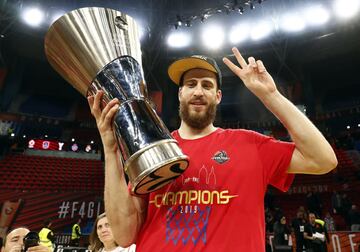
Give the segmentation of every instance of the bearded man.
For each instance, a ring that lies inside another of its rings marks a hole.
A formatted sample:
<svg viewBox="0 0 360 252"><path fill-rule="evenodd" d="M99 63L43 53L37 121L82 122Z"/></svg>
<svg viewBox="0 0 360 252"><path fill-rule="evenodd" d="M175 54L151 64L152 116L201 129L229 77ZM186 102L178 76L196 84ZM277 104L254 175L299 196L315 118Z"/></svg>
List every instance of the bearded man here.
<svg viewBox="0 0 360 252"><path fill-rule="evenodd" d="M96 120L103 144L105 155L105 206L115 239L120 246L126 247L136 242L137 251L239 251L258 252L265 251L264 195L269 184L286 191L292 183L295 173L316 174L325 174L337 166L337 159L330 145L316 127L290 101L280 94L272 77L266 70L262 62L251 57L246 61L237 49L233 47L238 66L224 57L223 62L241 79L243 83L282 123L288 131L292 139L292 143L282 142L249 130L216 128L213 124L216 112L216 106L221 102L222 94L221 89L222 85L221 74L216 62L209 57L197 55L177 60L168 69L170 79L179 86L178 97L180 104L179 112L181 123L180 128L172 133L182 150L190 159L190 165L183 174L172 182L145 197L138 197L129 193L112 124L112 120L119 106L119 100L111 100L102 111L100 103L103 92L99 91L95 96L88 98L91 111Z"/></svg>

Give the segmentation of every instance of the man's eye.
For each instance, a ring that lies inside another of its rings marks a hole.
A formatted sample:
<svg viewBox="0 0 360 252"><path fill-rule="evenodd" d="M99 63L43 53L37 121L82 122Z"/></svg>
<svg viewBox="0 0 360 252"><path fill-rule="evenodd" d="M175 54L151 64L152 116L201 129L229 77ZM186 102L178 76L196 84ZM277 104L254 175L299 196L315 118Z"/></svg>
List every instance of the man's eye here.
<svg viewBox="0 0 360 252"><path fill-rule="evenodd" d="M204 83L203 88L207 89L211 89L212 88L212 84L208 83L206 84L205 85Z"/></svg>

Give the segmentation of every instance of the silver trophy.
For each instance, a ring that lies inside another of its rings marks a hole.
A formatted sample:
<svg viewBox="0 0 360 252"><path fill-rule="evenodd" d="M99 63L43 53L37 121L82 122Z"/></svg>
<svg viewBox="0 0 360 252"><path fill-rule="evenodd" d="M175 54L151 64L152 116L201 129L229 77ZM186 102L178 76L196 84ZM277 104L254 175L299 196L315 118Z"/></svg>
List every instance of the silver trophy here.
<svg viewBox="0 0 360 252"><path fill-rule="evenodd" d="M141 51L137 25L132 17L115 10L103 8L92 7L78 9L65 14L52 24L45 38L45 52L48 60L55 70L85 97L93 95L99 90L104 91L102 107L114 98L118 98L120 105L114 119L116 135L124 163L124 170L129 178L131 192L135 194L145 194L158 189L167 184L184 172L188 165L188 157L184 155L166 127L149 103L148 97L141 64Z"/></svg>

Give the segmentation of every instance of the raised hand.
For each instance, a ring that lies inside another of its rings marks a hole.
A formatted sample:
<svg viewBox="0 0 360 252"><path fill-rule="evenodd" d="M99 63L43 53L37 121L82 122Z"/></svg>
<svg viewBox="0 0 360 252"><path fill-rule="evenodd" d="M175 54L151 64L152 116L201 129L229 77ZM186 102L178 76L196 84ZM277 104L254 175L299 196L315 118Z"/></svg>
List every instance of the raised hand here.
<svg viewBox="0 0 360 252"><path fill-rule="evenodd" d="M117 143L114 132L113 125L113 120L116 113L119 107L119 102L116 98L112 100L101 110L101 100L103 95L103 91L98 91L95 96L89 96L88 101L91 111L92 115L95 117L98 129L105 149L116 151L118 147L117 148Z"/></svg>
<svg viewBox="0 0 360 252"><path fill-rule="evenodd" d="M232 50L240 66L238 66L230 61L229 59L223 57L223 62L243 81L246 87L260 99L264 99L267 95L271 94L277 90L274 80L271 76L266 70L265 66L261 60L255 60L254 57L248 57L248 64L240 53L237 48L233 47Z"/></svg>

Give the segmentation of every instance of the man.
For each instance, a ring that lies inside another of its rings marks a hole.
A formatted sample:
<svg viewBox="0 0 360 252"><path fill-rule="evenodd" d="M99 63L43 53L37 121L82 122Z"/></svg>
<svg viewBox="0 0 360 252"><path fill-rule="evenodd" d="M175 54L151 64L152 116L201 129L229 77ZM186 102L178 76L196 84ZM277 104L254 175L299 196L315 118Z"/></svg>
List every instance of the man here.
<svg viewBox="0 0 360 252"><path fill-rule="evenodd" d="M307 250L308 252L308 250L312 252L324 252L326 251L325 246L326 246L325 239L325 231L323 227L320 223L316 222L316 217L314 213L309 213L309 223L305 226L304 235L305 242Z"/></svg>
<svg viewBox="0 0 360 252"><path fill-rule="evenodd" d="M261 61L257 61L252 57L246 62L235 47L233 51L240 66L234 64L225 58L224 62L282 123L289 131L294 143L284 143L251 131L241 130L226 130L214 127L213 123L216 112L216 106L221 102L221 73L214 61L204 56L195 56L178 60L169 67L170 78L179 86L178 98L180 103L179 113L181 118L180 128L172 133L184 153L190 157L190 164L185 173L173 182L150 194L148 198L134 196L129 193L112 125L112 120L119 106L117 99L111 100L101 112L100 103L103 92L99 91L95 96L88 98L91 111L96 120L103 144L105 155L105 207L116 240L123 248L135 242L139 251L265 251L264 198L267 185L271 184L284 191L290 186L295 173L322 174L329 172L337 165L336 157L330 145L312 123L289 101L279 93L273 80Z"/></svg>
<svg viewBox="0 0 360 252"><path fill-rule="evenodd" d="M40 243L41 244L49 248L49 251L53 251L54 250L54 246L55 238L54 234L50 228L52 224L51 220L50 219L46 219L44 222L44 226L39 233Z"/></svg>
<svg viewBox="0 0 360 252"><path fill-rule="evenodd" d="M296 252L302 252L304 247L304 234L303 234L305 229L306 221L304 217L304 212L300 210L298 210L297 214L297 218L292 221L292 227L294 231L296 242Z"/></svg>
<svg viewBox="0 0 360 252"><path fill-rule="evenodd" d="M24 237L31 231L26 228L20 227L22 228L17 228L9 232L5 238L3 246L1 249L1 252L22 252L24 248L23 247L23 241ZM29 247L26 252L49 252L48 248L42 245L37 245L39 246Z"/></svg>
<svg viewBox="0 0 360 252"><path fill-rule="evenodd" d="M70 245L73 246L74 246L78 247L80 242L81 232L80 224L81 222L81 218L79 218L77 222L72 226L72 233Z"/></svg>

